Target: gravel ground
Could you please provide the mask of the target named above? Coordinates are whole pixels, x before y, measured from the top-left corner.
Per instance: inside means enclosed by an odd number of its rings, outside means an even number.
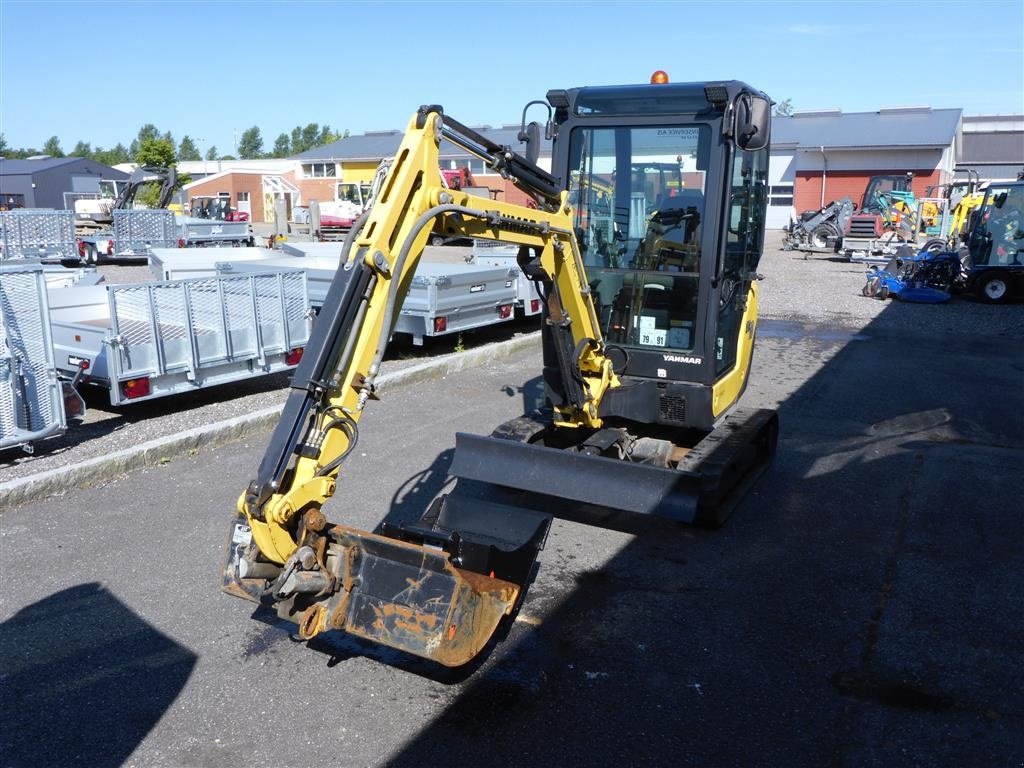
[[[781,250],[782,232],[769,232],[759,270],[763,275],[760,314],[764,320],[859,330],[871,324],[871,332],[918,334],[956,334],[1024,338],[1024,303],[994,306],[959,297],[940,305],[908,304],[862,297],[867,268],[824,255]],[[226,419],[259,411],[283,403],[290,374],[281,374],[122,408],[112,408],[102,391],[87,393],[88,414],[83,424],[73,424],[65,435],[39,443],[33,456],[14,449],[0,452],[0,482],[60,467]],[[391,345],[383,371],[393,371],[429,357],[456,351],[460,338],[428,339],[421,349],[399,340]],[[462,336],[461,345],[468,348],[509,338],[513,335],[537,330],[537,318],[493,327]],[[154,279],[146,265],[106,265],[100,267],[108,282],[142,282]],[[429,260],[460,263],[469,249],[450,245],[443,248],[428,247],[424,257]]]
[[[760,312],[762,318],[859,329],[871,322],[873,330],[913,333],[951,332],[960,334],[1024,338],[1024,304],[987,305],[967,297],[956,297],[948,303],[935,305],[902,303],[863,297],[861,290],[865,284],[868,267],[825,254],[807,254],[797,251],[782,251],[781,246],[784,235],[781,231],[772,231],[766,236],[765,251],[757,270],[763,275]]]

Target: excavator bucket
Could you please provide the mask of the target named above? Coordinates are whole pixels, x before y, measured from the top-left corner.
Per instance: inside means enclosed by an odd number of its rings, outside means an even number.
[[[654,515],[681,522],[720,526],[753,483],[770,464],[777,449],[778,413],[769,409],[736,409],[715,429],[687,451],[674,467],[665,467],[510,440],[503,437],[489,437],[457,433],[456,448],[450,473],[456,477],[635,514]]]
[[[328,526],[315,541],[307,541],[316,559],[305,568],[289,570],[256,561],[244,518],[235,519],[223,569],[222,589],[230,594],[276,605],[279,617],[298,623],[300,637],[309,639],[324,631],[335,630],[453,667],[465,665],[482,651],[505,618],[514,612],[547,533],[550,518],[476,501],[466,505],[445,497],[434,504],[419,525],[383,526],[383,535],[341,526]],[[467,522],[467,514],[483,524],[477,527],[502,531],[503,540],[491,536],[487,530],[451,530],[448,525]],[[508,535],[516,527],[525,538],[513,542]],[[509,513],[518,517],[519,525],[504,526]],[[469,567],[489,569],[483,574]]]

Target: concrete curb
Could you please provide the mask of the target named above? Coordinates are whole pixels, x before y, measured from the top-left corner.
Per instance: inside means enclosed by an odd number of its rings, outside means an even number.
[[[104,482],[138,469],[161,464],[204,448],[216,447],[273,428],[280,415],[280,406],[274,406],[247,415],[218,422],[147,442],[134,447],[71,465],[0,483],[0,511],[33,501]],[[381,374],[376,388],[382,394],[394,388],[437,379],[493,360],[504,359],[522,350],[539,347],[541,333],[537,331],[507,340],[425,361],[391,373]]]

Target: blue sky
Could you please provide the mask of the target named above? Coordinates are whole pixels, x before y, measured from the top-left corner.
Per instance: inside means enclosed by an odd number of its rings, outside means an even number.
[[[232,152],[236,135],[256,124],[269,150],[278,134],[313,121],[354,132],[403,128],[418,104],[437,103],[463,123],[498,125],[518,122],[525,102],[543,97],[549,88],[646,82],[655,69],[665,69],[673,80],[743,79],[779,101],[789,98],[797,110],[837,106],[850,113],[906,104],[964,108],[965,114],[1024,114],[1024,0],[957,2],[669,2],[557,1],[283,2],[204,0],[191,2],[0,0],[0,130],[11,147],[37,147],[56,134],[66,152],[80,139],[105,148],[131,141],[146,122],[175,136],[190,135],[203,152],[214,144],[222,154]]]

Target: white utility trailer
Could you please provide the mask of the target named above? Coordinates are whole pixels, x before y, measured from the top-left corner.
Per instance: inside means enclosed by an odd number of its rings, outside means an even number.
[[[393,332],[411,335],[414,345],[422,345],[424,338],[458,333],[513,320],[516,297],[516,275],[508,267],[460,263],[439,263],[420,260]],[[340,246],[330,243],[296,243],[288,245],[288,253],[253,261],[239,260],[219,262],[218,274],[244,274],[279,268],[302,268],[309,277],[310,300],[316,309],[322,305],[340,262]]]
[[[48,315],[46,281],[43,268],[39,265],[0,264],[0,450],[18,446],[31,454],[35,441],[61,434],[66,430],[68,419],[84,416],[85,406],[71,384],[60,380],[56,369]]]
[[[118,285],[101,285],[50,290],[49,299],[55,366],[68,377],[80,372],[81,382],[108,388],[111,405],[131,403],[288,370],[297,364],[309,337],[312,320],[305,272],[291,269],[264,273]]]
[[[77,260],[79,256],[74,229],[74,211],[39,209],[16,209],[0,212],[0,259],[7,261],[18,259],[28,259],[54,261]]]
[[[474,239],[471,254],[467,263],[483,266],[502,267],[515,277],[517,310],[524,316],[534,316],[542,311],[542,301],[534,281],[528,279],[519,267],[517,258],[518,246],[485,239]]]
[[[116,209],[112,211],[113,220],[111,229],[79,237],[79,259],[88,264],[96,264],[102,261],[135,261],[148,258],[153,248],[170,248],[178,246],[179,230],[175,221],[175,213],[166,209]]]

